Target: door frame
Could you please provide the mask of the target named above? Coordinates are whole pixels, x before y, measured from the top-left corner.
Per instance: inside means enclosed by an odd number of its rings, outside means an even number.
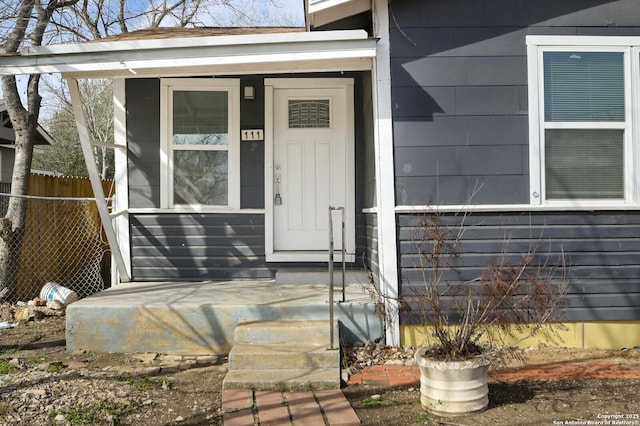
[[[346,110],[348,115],[345,128],[345,160],[346,168],[345,172],[346,192],[345,219],[346,226],[345,239],[346,254],[345,262],[355,262],[355,139],[354,116],[354,80],[350,78],[268,78],[264,80],[265,92],[265,168],[265,254],[267,262],[328,262],[328,254],[324,252],[286,251],[280,252],[274,251],[274,198],[273,171],[274,129],[273,121],[274,89],[341,89],[345,91],[346,97]],[[334,225],[340,227],[338,212],[334,217]],[[341,252],[336,252],[333,260],[342,260]]]

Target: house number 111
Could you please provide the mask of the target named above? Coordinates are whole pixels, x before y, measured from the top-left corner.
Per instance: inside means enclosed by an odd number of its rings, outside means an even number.
[[[263,140],[264,138],[264,133],[263,129],[249,129],[245,130],[241,130],[241,140],[244,141],[254,141]]]

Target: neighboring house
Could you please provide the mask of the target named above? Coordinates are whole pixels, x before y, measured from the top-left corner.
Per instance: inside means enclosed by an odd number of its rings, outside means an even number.
[[[4,100],[0,99],[0,183],[11,183],[15,153],[15,134],[12,127]],[[36,142],[34,146],[49,145],[53,143],[52,139],[48,132],[38,125]]]
[[[309,29],[157,30],[97,43],[33,48],[18,56],[0,58],[0,74],[58,72],[70,79],[76,109],[81,103],[72,81],[77,78],[115,78],[116,142],[126,149],[116,151],[117,209],[123,211],[111,243],[120,259],[120,279],[138,281],[271,278],[278,269],[324,265],[328,253],[328,206],[346,207],[346,254],[353,268],[370,268],[382,293],[391,297],[407,291],[415,275],[411,238],[418,216],[435,208],[454,221],[459,211],[471,211],[457,278],[470,279],[493,256],[521,254],[533,246],[555,258],[562,252],[568,261],[569,301],[564,313],[571,324],[571,344],[616,347],[640,345],[640,88],[640,11],[635,0],[330,0],[309,1]],[[387,334],[389,344],[413,343],[411,318],[390,322]]]
[[[0,193],[10,193],[15,153],[15,135],[9,117],[4,100],[0,99]],[[51,136],[38,124],[37,139],[35,143],[36,147],[43,145],[50,145],[52,142]],[[0,197],[0,214],[5,214],[8,202],[8,197]]]

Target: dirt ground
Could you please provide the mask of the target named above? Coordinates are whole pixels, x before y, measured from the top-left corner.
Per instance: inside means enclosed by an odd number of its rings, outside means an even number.
[[[490,405],[486,411],[463,417],[444,419],[426,414],[420,407],[418,387],[375,387],[364,385],[348,385],[343,390],[364,425],[631,425],[640,426],[640,350],[636,348],[614,351],[587,351],[546,348],[523,353],[526,368],[520,367],[493,376],[489,391]],[[9,424],[1,419],[11,411],[11,401],[6,400],[16,386],[33,386],[34,382],[21,385],[18,376],[23,371],[48,366],[47,386],[75,386],[79,407],[86,394],[97,390],[84,380],[94,372],[99,375],[101,391],[112,386],[129,401],[128,410],[114,413],[105,411],[71,419],[67,416],[66,424],[179,425],[222,425],[221,398],[221,384],[227,369],[227,363],[191,367],[183,370],[146,369],[136,354],[68,353],[65,347],[65,325],[63,316],[51,316],[21,323],[15,328],[0,330],[0,368],[11,360],[19,360],[22,371],[0,371],[0,423]],[[132,366],[135,375],[100,375],[114,366]],[[59,424],[51,414],[49,424]],[[584,378],[588,373],[600,379]],[[626,379],[607,377],[620,377],[620,370]]]
[[[640,425],[640,348],[627,348],[619,350],[584,350],[565,348],[545,347],[524,351],[506,367],[492,367],[489,374],[489,408],[483,412],[447,419],[427,414],[420,406],[420,392],[418,386],[389,388],[362,385],[345,387],[344,391],[363,423],[369,425],[501,425]]]

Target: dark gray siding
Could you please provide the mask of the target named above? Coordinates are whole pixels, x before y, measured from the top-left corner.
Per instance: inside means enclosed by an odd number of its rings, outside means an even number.
[[[245,141],[241,143],[241,177],[241,208],[264,208],[264,141]],[[243,78],[241,84],[241,93],[242,95],[245,86],[253,86],[255,91],[255,98],[250,100],[245,99],[241,96],[241,129],[265,129],[264,116],[264,87],[262,78]]]
[[[377,206],[376,195],[375,148],[374,121],[373,123],[374,112],[373,97],[371,91],[372,83],[370,73],[363,73],[363,77],[361,83],[362,88],[361,97],[356,99],[356,105],[363,109],[360,111],[356,111],[356,123],[358,136],[356,158],[356,166],[362,179],[357,187],[357,195],[362,198],[362,206],[365,208],[371,208]]]
[[[563,310],[566,320],[637,320],[640,316],[640,215],[632,212],[592,212],[579,215],[568,213],[516,213],[510,214],[474,213],[464,218],[464,233],[459,247],[460,256],[454,263],[455,268],[447,271],[446,278],[454,282],[469,281],[479,277],[489,261],[494,261],[504,255],[515,260],[528,253],[533,253],[537,263],[552,266],[566,264],[555,271],[558,278],[564,273],[567,286],[567,303]],[[416,225],[423,216],[401,215],[398,219],[400,248],[401,294],[410,296],[413,288],[422,288],[421,269],[416,247]],[[462,216],[442,214],[443,223],[452,224],[457,231]],[[409,322],[417,320],[415,305],[413,311],[405,311],[405,320]]]
[[[640,8],[636,0],[434,0],[430,1],[394,0],[390,5],[391,68],[397,205],[529,204],[529,162],[526,35],[640,35]],[[479,276],[487,262],[501,257],[504,251],[511,259],[535,249],[539,260],[557,262],[563,252],[567,263],[568,295],[565,311],[567,320],[636,320],[640,318],[640,215],[633,212],[577,212],[499,213],[474,213],[466,219],[462,254],[447,277],[453,280],[471,280]],[[402,214],[398,219],[401,293],[409,295],[412,287],[420,288],[420,270],[412,238],[418,218]],[[408,324],[417,318],[415,311],[404,313],[403,320]]]
[[[125,82],[128,155],[129,203],[131,208],[160,208],[160,79],[127,79]]]
[[[273,271],[265,264],[264,253],[264,216],[259,214],[137,214],[131,216],[132,263],[133,279],[137,281],[146,281],[171,279],[184,280],[208,280],[238,278],[273,278]]]
[[[371,272],[373,278],[376,284],[379,284],[379,273],[378,240],[378,231],[377,214],[366,214],[366,230],[367,250],[366,248],[367,265]]]
[[[357,81],[356,88],[360,88],[356,93],[356,132],[357,136],[356,153],[356,168],[359,176],[356,186],[356,196],[358,200],[357,211],[360,216],[364,227],[363,231],[358,231],[359,240],[358,247],[364,249],[364,265],[371,271],[374,282],[379,283],[377,228],[377,216],[373,214],[362,214],[362,209],[376,207],[376,186],[374,134],[374,125],[373,121],[374,113],[373,97],[371,92],[372,84],[370,73],[363,73],[363,78]]]
[[[12,149],[1,149],[0,154],[0,182],[11,182],[15,155],[15,151]]]
[[[529,34],[582,35],[639,35],[640,9],[635,0],[521,0],[437,0],[431,1],[395,0],[390,3],[391,23],[391,63],[397,203],[401,205],[448,204],[505,204],[528,203],[529,197],[526,38]]]
[[[373,150],[374,144],[373,125],[373,104],[371,74],[366,72],[364,73],[356,73],[348,76],[354,78],[354,115],[355,121],[354,125],[355,137],[355,198],[356,234],[356,254],[358,258],[357,264],[362,265],[363,260],[367,266],[370,261],[368,253],[371,249],[368,236],[367,223],[363,209],[375,206],[375,175]]]

